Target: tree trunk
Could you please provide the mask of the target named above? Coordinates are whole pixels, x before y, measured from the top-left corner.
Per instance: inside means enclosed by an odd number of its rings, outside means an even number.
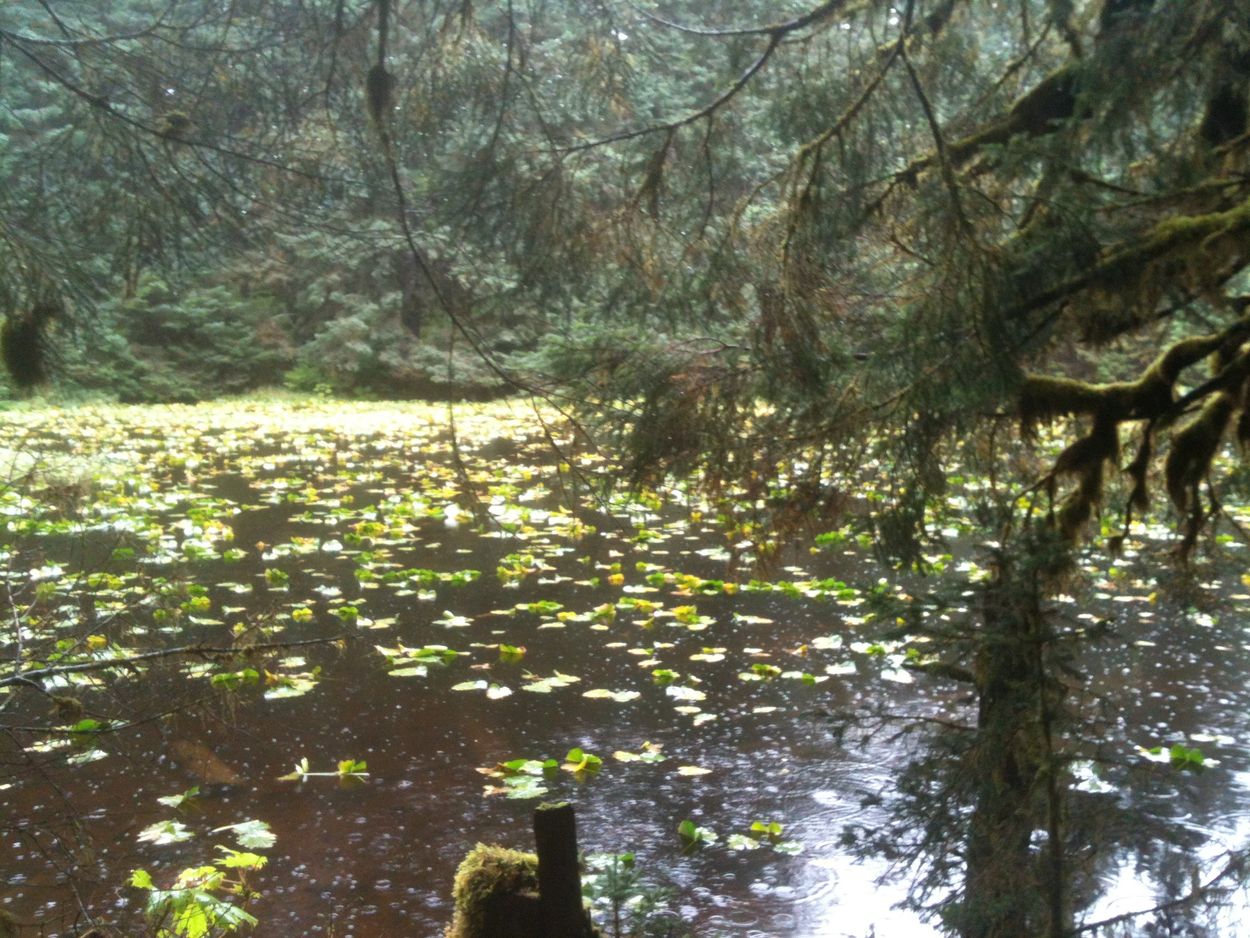
[[[965,886],[957,928],[962,938],[1007,938],[1065,934],[1069,915],[1063,861],[1062,794],[1051,732],[1065,692],[1046,659],[1049,639],[1041,603],[1042,586],[1032,558],[1003,558],[996,579],[986,588],[984,630],[976,667],[979,702],[977,742],[968,768],[973,774],[973,800],[968,837]],[[1031,845],[1034,830],[1045,829],[1048,840],[1040,852]]]

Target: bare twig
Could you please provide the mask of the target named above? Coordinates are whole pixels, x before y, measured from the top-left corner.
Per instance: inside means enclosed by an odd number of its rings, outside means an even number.
[[[35,681],[67,674],[129,668],[152,661],[178,656],[195,657],[235,656],[257,652],[330,644],[349,638],[345,633],[329,637],[286,642],[257,643],[240,647],[225,647],[200,644],[180,646],[113,659],[101,659],[85,662],[34,669],[0,678],[0,687],[28,684]]]

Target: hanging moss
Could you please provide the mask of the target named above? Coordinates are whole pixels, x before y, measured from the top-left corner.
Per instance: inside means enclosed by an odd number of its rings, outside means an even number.
[[[479,843],[465,858],[458,869],[453,890],[455,909],[453,921],[444,938],[544,938],[541,924],[538,889],[537,857],[533,854]]]
[[[47,380],[47,362],[48,352],[46,338],[47,327],[59,311],[59,306],[50,302],[40,302],[24,313],[11,314],[0,328],[0,351],[7,371],[14,384],[22,390],[29,390]]]
[[[1238,406],[1240,413],[1235,430],[1237,441],[1244,455],[1250,454],[1250,377],[1243,377],[1238,394],[1239,399]]]
[[[1089,434],[1077,440],[1066,448],[1057,459],[1052,471],[1055,476],[1084,474],[1088,466],[1101,463],[1115,457],[1118,447],[1117,423],[1112,420],[1096,418],[1095,423]]]
[[[1059,457],[1052,475],[1071,474],[1078,476],[1078,485],[1065,499],[1058,518],[1059,531],[1070,540],[1074,540],[1101,502],[1106,462],[1115,458],[1119,447],[1118,422],[1097,417],[1090,433],[1069,446]]]
[[[1195,417],[1173,435],[1172,446],[1165,463],[1165,477],[1167,490],[1173,503],[1180,512],[1189,513],[1197,508],[1197,487],[1209,470],[1224,433],[1234,412],[1234,397],[1222,391],[1210,398]]]
[[[1153,434],[1151,428],[1146,429],[1134,460],[1125,469],[1133,484],[1129,499],[1130,510],[1134,509],[1143,512],[1149,507],[1148,471],[1153,452]],[[1131,516],[1126,519],[1126,525],[1131,520]]]

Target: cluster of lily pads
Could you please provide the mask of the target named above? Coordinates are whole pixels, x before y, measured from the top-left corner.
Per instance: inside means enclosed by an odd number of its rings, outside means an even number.
[[[821,664],[808,651],[834,651],[841,632],[793,649],[703,643],[677,663],[669,654],[687,646],[676,634],[700,635],[720,618],[737,626],[768,626],[770,618],[738,611],[724,599],[753,593],[830,601],[836,610],[831,627],[856,626],[865,594],[839,579],[804,576],[769,581],[698,575],[671,563],[724,564],[732,549],[750,551],[731,506],[709,504],[678,491],[603,496],[577,479],[606,468],[597,453],[571,454],[555,465],[531,414],[481,407],[458,414],[455,462],[443,414],[434,408],[341,405],[251,406],[14,412],[0,439],[4,452],[21,455],[22,476],[0,493],[13,545],[37,545],[44,564],[22,570],[26,552],[11,553],[10,581],[31,586],[23,667],[116,656],[119,660],[187,635],[228,647],[280,642],[319,626],[348,632],[395,630],[396,616],[369,614],[379,596],[430,605],[487,575],[531,598],[477,615],[450,608],[424,616],[430,628],[456,630],[487,621],[526,620],[517,638],[488,644],[375,642],[381,659],[395,678],[420,679],[491,652],[507,663],[525,659],[525,631],[578,626],[616,635],[627,621],[636,641],[613,641],[696,723],[716,718],[698,706],[705,698],[695,666],[736,656],[741,681],[818,684],[855,666],[847,659]],[[227,691],[258,687],[269,701],[299,696],[315,689],[324,675],[301,654],[288,654],[262,668],[225,661],[187,660],[184,671]],[[439,541],[468,529],[508,544],[492,572],[449,566]],[[501,699],[516,690],[547,693],[578,683],[578,676],[525,670],[520,684],[482,678],[452,681],[450,689]],[[235,529],[241,515],[264,506],[287,507],[291,534],[279,540],[239,544]],[[72,570],[53,545],[83,538],[110,549],[90,569]],[[541,593],[565,582],[601,598],[578,611]],[[136,678],[143,664],[61,677],[63,685]],[[641,693],[629,686],[586,688],[583,697],[627,704]],[[567,559],[592,538],[601,559],[583,558],[582,576],[569,576]],[[104,626],[81,638],[84,597]],[[474,453],[502,441],[510,446],[506,459],[480,458]],[[698,537],[700,547],[672,552],[670,544]],[[408,562],[418,546],[428,559],[420,566]]]
[[[196,407],[13,410],[0,428],[0,506],[7,538],[5,578],[21,600],[21,656],[8,666],[16,671],[119,659],[192,635],[227,647],[272,642],[337,625],[344,633],[396,631],[396,615],[370,615],[378,596],[434,606],[487,575],[521,594],[514,606],[476,613],[450,607],[417,617],[450,635],[414,646],[395,640],[374,642],[382,662],[396,679],[421,679],[465,665],[489,671],[487,652],[510,665],[526,660],[526,633],[581,626],[610,638],[604,647],[622,650],[697,725],[717,716],[705,710],[698,666],[733,658],[742,682],[817,685],[873,664],[884,680],[906,683],[931,652],[916,634],[884,641],[863,629],[887,603],[911,598],[902,586],[879,577],[857,584],[788,566],[783,577],[763,581],[752,574],[750,523],[730,500],[712,503],[682,490],[604,493],[588,481],[612,468],[598,452],[574,452],[571,438],[552,437],[528,409],[497,405],[459,408],[452,438],[442,409],[415,405],[236,402]],[[269,701],[313,691],[324,675],[301,654],[287,654],[262,667],[189,659],[183,669],[223,689],[261,688]],[[769,647],[769,618],[738,607],[751,594],[827,605],[826,629],[793,648]],[[1101,599],[1138,606],[1137,616],[1150,619],[1155,584],[1133,567],[1133,541],[1120,562],[1089,571]],[[520,679],[488,675],[450,681],[449,688],[502,700],[517,690],[545,694],[578,684],[578,675],[524,669]],[[286,507],[289,536],[240,544],[234,532],[241,515],[265,506]],[[439,549],[468,531],[506,544],[492,572],[446,564],[465,548]],[[962,515],[985,480],[954,476],[945,506],[933,518],[952,538],[973,527]],[[861,555],[869,536],[849,524],[814,536],[811,553]],[[54,689],[136,678],[147,665],[59,673],[44,683]],[[515,620],[515,639],[453,642],[450,632],[486,623],[497,629]],[[969,583],[986,574],[975,557],[929,556],[932,571],[953,567]],[[582,697],[625,704],[642,694],[638,685],[582,689]],[[731,634],[760,642],[688,644],[719,621],[735,626]],[[962,608],[912,602],[916,623],[961,615]],[[94,563],[75,568],[64,548],[82,538],[99,547]],[[542,593],[569,584],[592,601],[578,610]],[[1166,528],[1139,524],[1138,540],[1169,536]]]

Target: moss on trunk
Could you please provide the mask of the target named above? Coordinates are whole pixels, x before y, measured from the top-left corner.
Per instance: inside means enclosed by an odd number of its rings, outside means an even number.
[[[465,858],[457,872],[453,892],[455,908],[453,921],[444,938],[543,938],[538,889],[538,862],[535,854],[479,843]]]

